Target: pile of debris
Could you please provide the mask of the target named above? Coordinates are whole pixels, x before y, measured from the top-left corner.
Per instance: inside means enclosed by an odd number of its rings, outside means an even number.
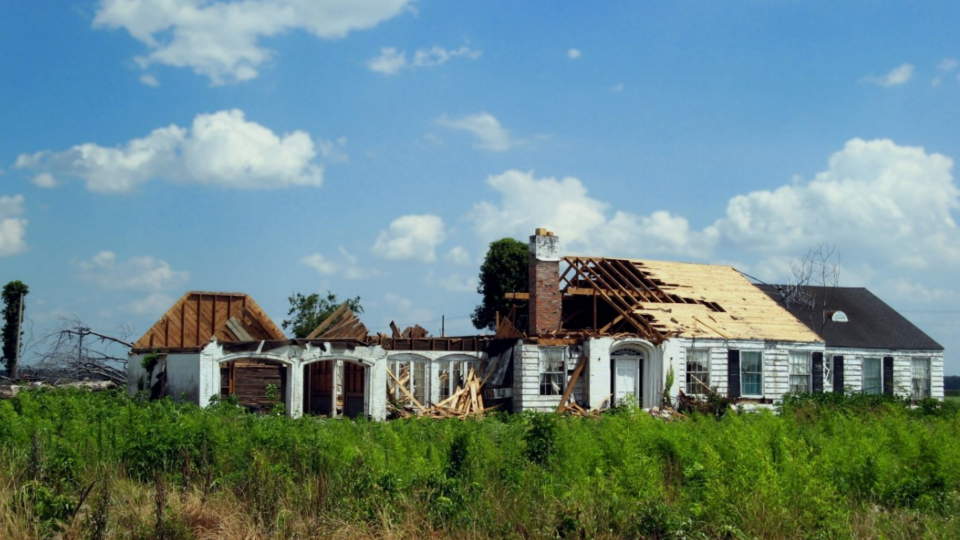
[[[10,399],[16,396],[19,392],[47,388],[77,388],[86,389],[92,391],[100,391],[112,389],[118,386],[115,382],[106,380],[96,381],[85,380],[81,381],[76,381],[59,384],[49,384],[39,381],[30,382],[22,384],[0,385],[0,399]]]
[[[653,407],[647,410],[648,413],[655,418],[663,419],[665,422],[669,422],[686,419],[688,417],[673,408],[665,406],[666,407]]]
[[[407,389],[404,383],[409,380],[409,373],[405,368],[398,377],[388,370],[388,374],[396,384],[395,388],[400,390],[407,402],[412,404],[412,411],[400,405],[398,399],[389,399],[393,396],[388,394],[389,409],[399,418],[409,418],[415,416],[424,416],[437,419],[452,418],[464,419],[470,416],[481,416],[486,412],[496,409],[497,406],[485,407],[482,394],[483,383],[476,374],[475,370],[471,367],[464,381],[464,386],[457,386],[453,394],[438,403],[428,407],[420,403]]]

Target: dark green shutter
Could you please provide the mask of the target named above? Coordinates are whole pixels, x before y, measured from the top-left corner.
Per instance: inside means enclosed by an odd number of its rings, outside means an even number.
[[[833,377],[833,389],[834,393],[844,394],[844,356],[834,356]]]
[[[734,399],[740,397],[741,390],[740,371],[740,350],[730,349],[728,352],[728,396]]]
[[[894,375],[894,357],[883,357],[883,393],[889,395],[893,395],[894,391],[893,381]]]
[[[824,377],[823,352],[814,352],[812,358],[812,391],[816,393],[822,393],[824,386]]]

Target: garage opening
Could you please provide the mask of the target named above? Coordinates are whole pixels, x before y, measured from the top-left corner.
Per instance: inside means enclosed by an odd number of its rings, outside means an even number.
[[[312,363],[304,367],[304,394],[303,411],[308,414],[332,417],[341,416],[355,418],[364,414],[366,397],[365,390],[366,367],[360,364],[344,361],[329,360]]]
[[[270,412],[280,403],[288,406],[287,366],[280,362],[258,359],[240,359],[221,364],[221,397],[235,396],[241,406],[245,407],[254,412]]]

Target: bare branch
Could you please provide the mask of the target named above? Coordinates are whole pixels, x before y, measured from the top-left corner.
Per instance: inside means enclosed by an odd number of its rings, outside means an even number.
[[[127,339],[129,328],[121,328],[119,337],[95,331],[84,324],[82,320],[74,316],[61,318],[57,329],[37,340],[36,347],[43,350],[34,354],[39,361],[33,371],[34,377],[39,379],[84,378],[99,378],[106,379],[118,384],[125,384],[127,359],[123,352],[133,346]]]

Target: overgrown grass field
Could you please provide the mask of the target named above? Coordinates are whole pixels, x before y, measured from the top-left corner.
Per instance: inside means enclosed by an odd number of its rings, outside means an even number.
[[[62,391],[28,391],[0,404],[0,538],[178,539],[237,538],[725,538],[960,538],[960,417],[954,404],[930,402],[916,408],[884,398],[822,396],[789,400],[780,413],[728,413],[720,420],[706,416],[666,423],[635,409],[618,409],[598,418],[561,418],[551,414],[505,415],[465,421],[405,420],[386,423],[251,415],[226,402],[204,409],[166,401],[140,402],[121,394]]]

